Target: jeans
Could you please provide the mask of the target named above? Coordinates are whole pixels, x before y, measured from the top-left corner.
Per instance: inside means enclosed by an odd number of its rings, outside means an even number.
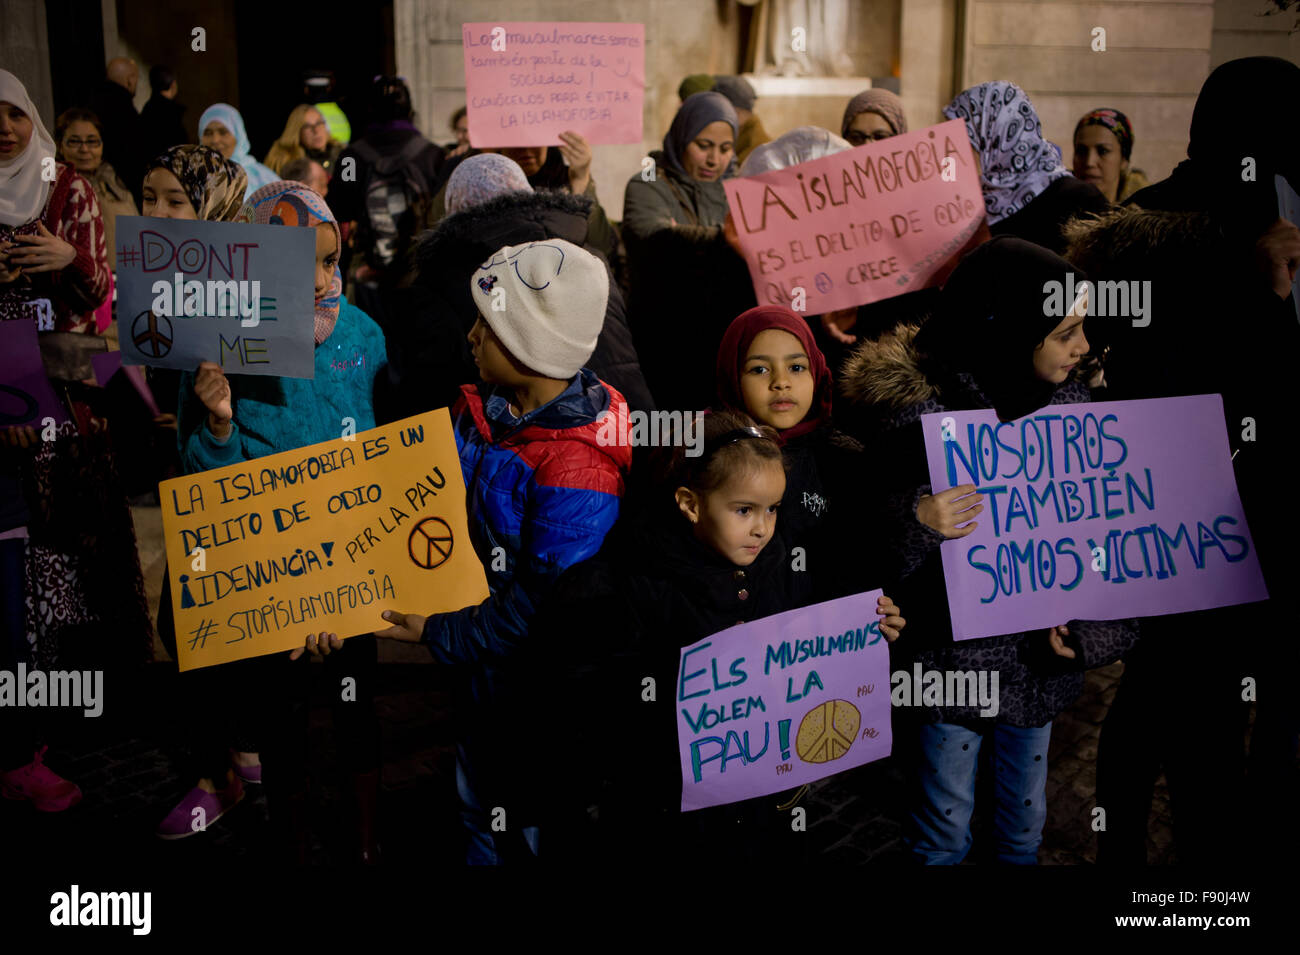
[[[1035,865],[1046,816],[1047,755],[1051,732],[1050,722],[1039,728],[1021,728],[998,723],[982,733],[957,724],[939,723],[921,726],[919,734],[920,799],[911,816],[912,830],[908,842],[915,860],[925,864],[958,864],[966,858],[972,842],[970,823],[974,805],[976,772],[981,744],[986,736],[992,736],[995,807],[994,822],[997,861],[1004,864]]]
[[[461,804],[460,817],[467,838],[466,861],[467,865],[497,865],[517,861],[528,861],[537,857],[539,844],[539,826],[525,826],[517,830],[522,838],[523,846],[519,846],[519,840],[511,837],[510,819],[506,818],[506,829],[498,834],[491,829],[492,818],[484,809],[475,790],[472,763],[463,745],[457,744],[456,783]]]

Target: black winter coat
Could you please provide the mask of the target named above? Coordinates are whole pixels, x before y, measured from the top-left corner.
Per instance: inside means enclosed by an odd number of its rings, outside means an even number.
[[[600,256],[587,242],[589,198],[558,192],[508,193],[442,220],[436,229],[425,234],[415,252],[417,274],[411,286],[390,292],[390,313],[396,317],[385,330],[389,362],[386,380],[376,385],[376,409],[379,420],[392,420],[454,403],[460,386],[480,379],[466,337],[479,315],[469,287],[473,271],[504,246],[552,238],[564,239]],[[612,278],[604,325],[588,367],[622,394],[632,410],[653,410],[654,403],[641,371],[617,285]]]

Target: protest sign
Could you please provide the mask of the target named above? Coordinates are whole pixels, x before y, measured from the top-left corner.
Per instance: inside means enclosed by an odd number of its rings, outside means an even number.
[[[1234,479],[1220,395],[1050,406],[1013,422],[1000,423],[992,410],[926,414],[921,418],[933,491],[975,483],[986,504],[973,533],[940,545],[954,637],[960,640],[1052,627],[1073,620],[1107,620],[1206,609],[1268,598]]]
[[[641,143],[645,66],[644,24],[589,22],[485,22],[462,24],[469,138],[475,148],[500,147],[557,146],[560,132],[576,131],[591,144]]]
[[[96,382],[101,387],[107,387],[110,381],[119,373],[124,375],[139,396],[146,410],[154,417],[158,417],[161,413],[140,366],[123,366],[121,351],[109,351],[93,356],[91,360]]]
[[[332,632],[346,637],[387,627],[380,615],[385,608],[428,615],[478,604],[488,596],[486,578],[469,539],[460,463],[447,409],[441,409],[339,439],[163,482],[160,489],[180,670],[302,647],[309,633]]]
[[[771,616],[734,627],[683,648],[674,689],[683,784],[682,811],[724,804],[794,788],[889,755],[892,742],[888,644],[880,632],[876,604],[883,591],[877,590]]]
[[[40,428],[45,418],[52,418],[57,425],[69,419],[61,401],[57,397],[45,372],[39,346],[36,324],[26,320],[0,321],[0,427],[25,426]]]
[[[315,229],[283,226],[132,217],[118,217],[116,226],[119,341],[124,363],[194,371],[202,360],[218,363],[227,374],[268,375],[301,378],[314,378]]]
[[[1300,196],[1291,187],[1286,178],[1280,175],[1275,175],[1274,179],[1279,205],[1279,217],[1288,221],[1300,228]],[[1297,314],[1297,319],[1300,320],[1300,271],[1297,271],[1292,284],[1292,293],[1293,301]]]
[[[759,301],[816,314],[866,304],[943,282],[959,257],[989,237],[981,188],[964,122],[955,120],[869,144],[788,168],[724,182],[731,214]]]

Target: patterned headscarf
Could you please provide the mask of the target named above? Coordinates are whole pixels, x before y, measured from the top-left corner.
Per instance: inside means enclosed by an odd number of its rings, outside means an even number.
[[[1098,108],[1084,115],[1079,121],[1074,132],[1076,138],[1080,130],[1089,125],[1101,126],[1112,132],[1118,140],[1122,158],[1130,160],[1133,144],[1133,133],[1130,121],[1124,114],[1112,108]]]
[[[522,169],[515,161],[503,155],[494,153],[484,153],[471,156],[459,163],[449,178],[445,190],[445,206],[449,215],[480,204],[507,192],[534,192]]]
[[[236,145],[230,159],[242,166],[247,173],[249,190],[254,191],[278,179],[277,175],[268,167],[257,161],[251,154],[251,143],[247,135],[241,114],[234,107],[224,103],[217,103],[207,108],[201,115],[198,128],[198,135],[201,141],[204,131],[213,120],[217,120],[233,134],[236,140]]]
[[[735,137],[739,125],[735,111],[728,99],[720,93],[710,92],[693,93],[686,99],[676,113],[663,142],[663,151],[666,163],[673,171],[684,178],[690,178],[681,162],[681,156],[685,149],[703,129],[715,122],[721,121],[729,124]],[[717,182],[734,174],[735,164],[734,153],[732,159]]]
[[[895,135],[906,133],[908,129],[903,110],[902,100],[891,91],[883,88],[872,88],[864,91],[853,98],[846,108],[842,122],[841,136],[847,137],[850,126],[856,117],[863,112],[874,112],[888,122]]]
[[[989,223],[993,225],[1019,211],[1057,179],[1071,175],[1063,164],[1059,147],[1042,138],[1039,118],[1024,91],[1012,82],[994,81],[977,85],[959,94],[942,111],[946,118],[964,120],[972,144],[979,155],[981,166],[981,182]]]
[[[172,147],[146,164],[145,174],[155,168],[163,168],[169,171],[179,180],[198,218],[204,221],[232,221],[243,205],[247,183],[246,173],[238,163],[226,159],[218,152],[210,147],[189,144]]]
[[[261,188],[253,193],[240,211],[238,221],[262,224],[313,227],[326,222],[333,227],[338,250],[342,250],[340,231],[335,219],[322,197],[304,184],[288,181],[277,181]],[[315,301],[314,339],[317,346],[322,344],[331,334],[337,321],[341,303],[342,277],[337,263],[331,284],[325,296]]]

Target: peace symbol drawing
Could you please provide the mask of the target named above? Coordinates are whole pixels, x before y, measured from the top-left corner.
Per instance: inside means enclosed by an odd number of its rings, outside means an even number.
[[[132,324],[132,340],[136,347],[149,358],[157,359],[166,356],[173,345],[173,333],[172,324],[167,317],[154,315],[153,311],[146,311],[139,314]]]
[[[17,424],[29,421],[37,415],[39,405],[36,399],[25,391],[17,387],[0,384],[0,426]],[[13,411],[17,404],[25,405],[21,410]],[[18,399],[16,403],[11,399]]]
[[[408,552],[413,563],[424,569],[432,569],[442,564],[450,557],[453,546],[453,537],[451,527],[440,517],[427,517],[419,522],[412,530],[408,539]]]

